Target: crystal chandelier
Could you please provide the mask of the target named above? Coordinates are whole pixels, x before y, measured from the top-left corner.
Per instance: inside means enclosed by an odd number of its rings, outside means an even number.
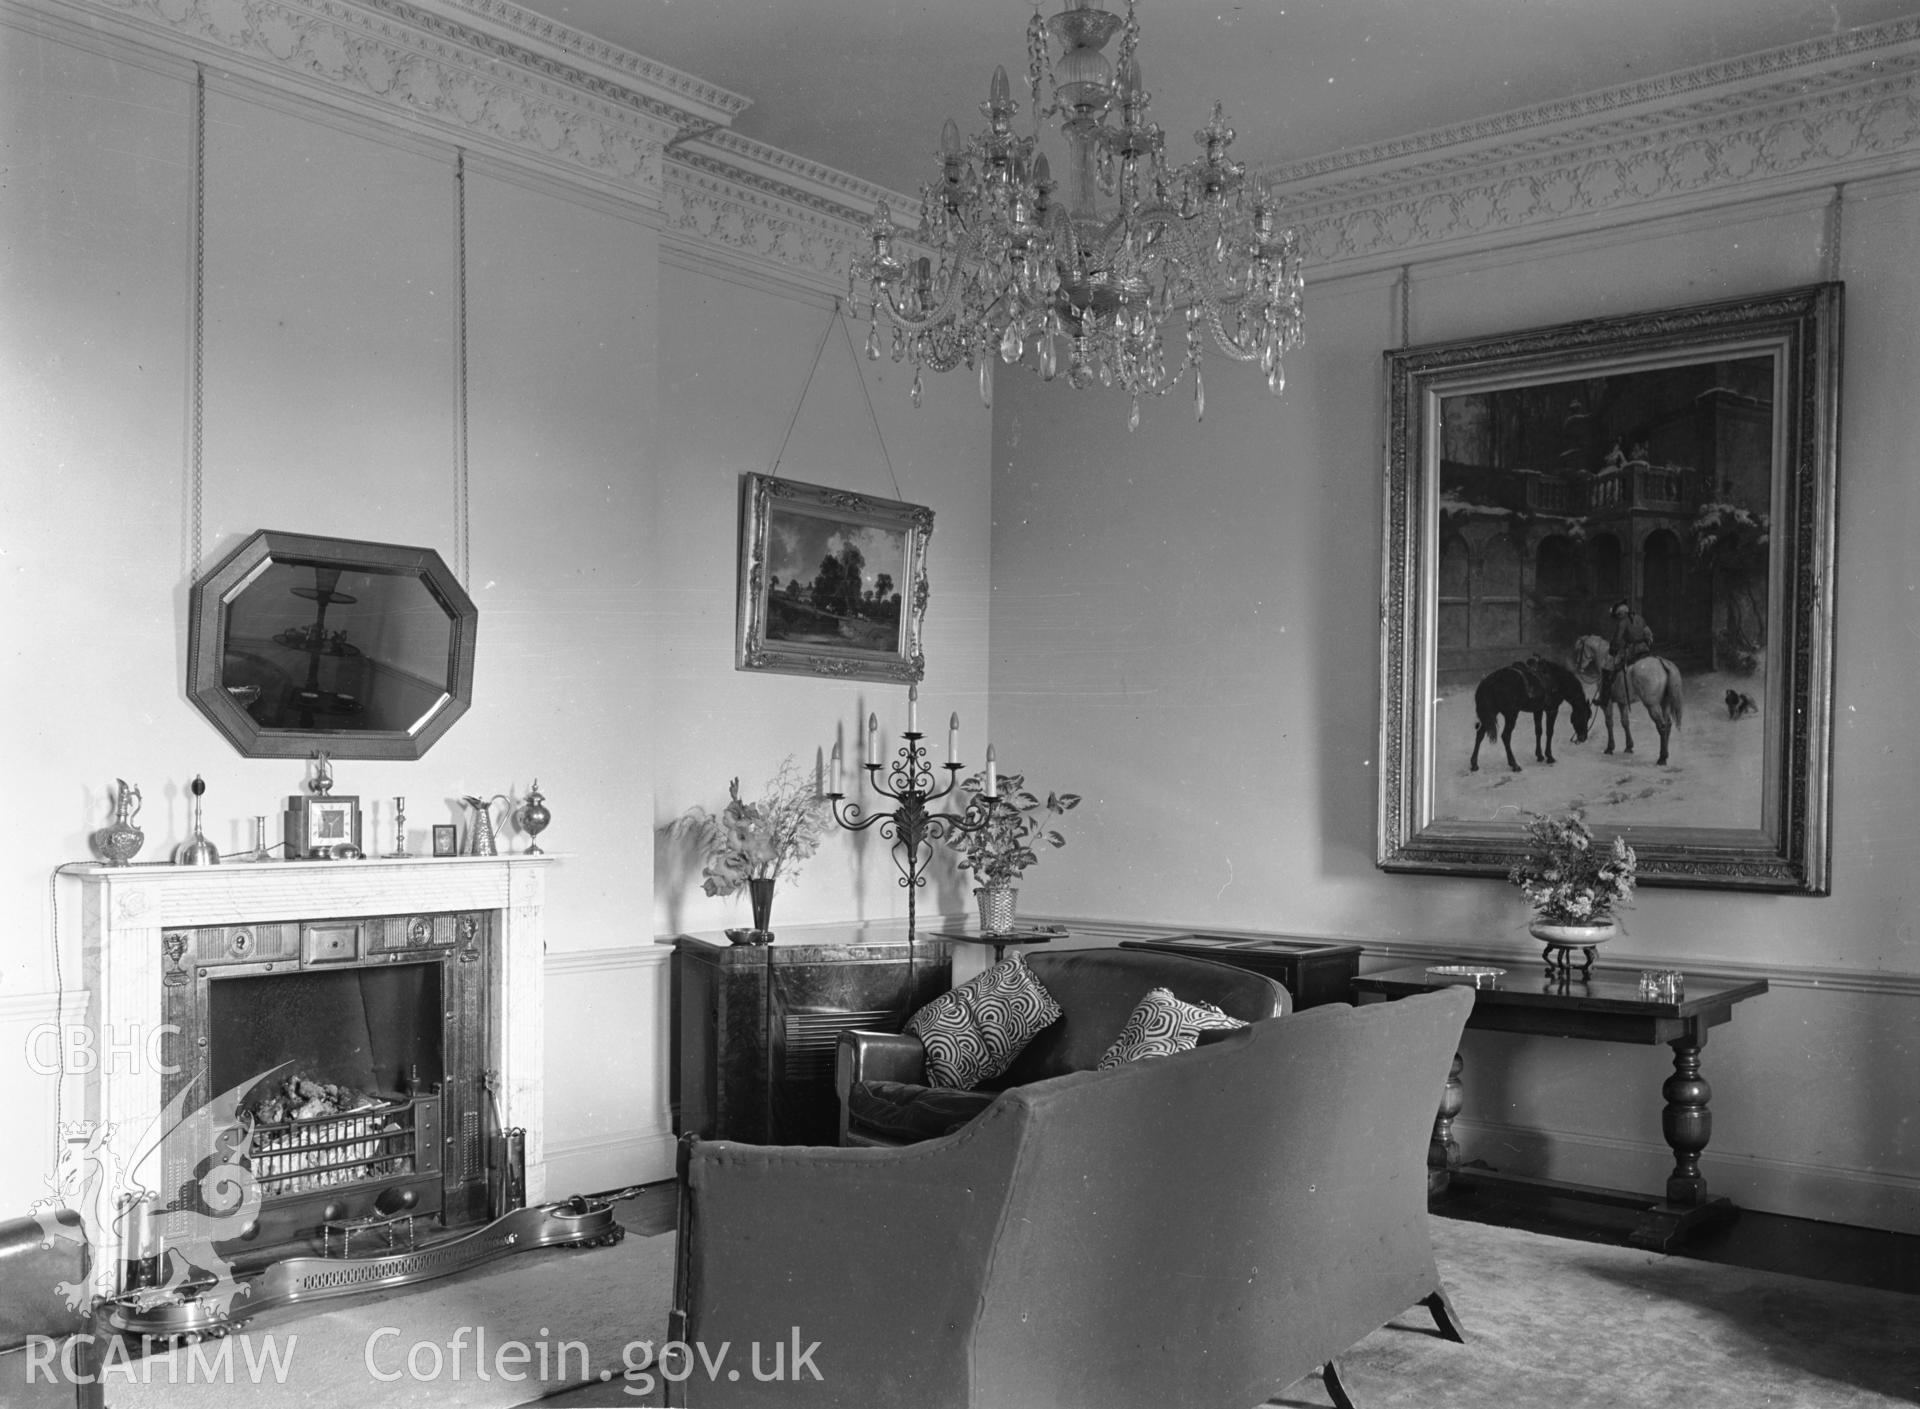
[[[869,228],[870,251],[851,261],[848,292],[857,317],[862,314],[859,285],[866,281],[867,356],[881,356],[883,315],[890,328],[891,357],[913,364],[912,398],[921,403],[923,369],[977,368],[983,403],[991,404],[992,359],[1026,364],[1048,381],[1064,367],[1069,386],[1118,385],[1130,395],[1129,429],[1137,428],[1142,394],[1165,395],[1192,369],[1196,419],[1205,413],[1202,351],[1208,341],[1233,361],[1258,362],[1274,395],[1284,390],[1283,355],[1302,341],[1302,278],[1297,233],[1280,225],[1271,195],[1226,155],[1234,136],[1217,102],[1207,125],[1194,135],[1202,154],[1183,166],[1168,167],[1136,54],[1140,29],[1130,0],[1124,19],[1093,0],[1067,0],[1059,13],[1043,18],[1037,4],[1027,31],[1033,130],[1019,136],[1006,71],[997,67],[983,111],[989,127],[964,143],[952,119],[942,131],[939,175],[923,187],[918,230],[897,228],[882,201]],[[1056,118],[1066,146],[1064,200],[1039,145],[1041,117]],[[908,260],[895,247],[904,236],[932,252]],[[1101,52],[1116,33],[1121,37],[1113,63]]]

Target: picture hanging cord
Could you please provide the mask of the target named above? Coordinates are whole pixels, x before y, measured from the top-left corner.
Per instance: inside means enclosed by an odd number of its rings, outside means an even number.
[[[454,172],[456,229],[456,341],[455,394],[455,556],[453,569],[456,580],[465,586],[468,580],[470,543],[468,424],[468,334],[466,204],[464,149],[457,148]]]
[[[905,499],[884,442],[865,377],[860,367],[858,352],[845,328],[840,300],[836,297],[829,312],[829,323],[816,346],[811,365],[770,470],[770,478],[778,478],[780,466],[807,394],[816,373],[826,344],[836,323],[840,325],[853,361],[856,379],[861,389],[878,445],[897,499]]]
[[[1400,344],[1403,350],[1411,346],[1410,327],[1410,301],[1411,265],[1401,265],[1398,288],[1399,304]]]
[[[1833,189],[1833,195],[1827,210],[1825,276],[1828,282],[1837,282],[1841,277],[1841,268],[1843,229],[1844,183],[1837,183]]]
[[[52,946],[52,962],[55,996],[54,1025],[59,1031],[59,1070],[55,1080],[54,1160],[56,1167],[60,1156],[64,1151],[64,1139],[61,1128],[64,1123],[64,1084],[66,1075],[65,1006],[64,974],[62,961],[58,887],[58,878],[64,873],[80,869],[88,863],[68,862],[54,867],[49,874],[49,892]]]
[[[192,121],[190,188],[192,268],[190,274],[189,436],[188,459],[189,509],[186,533],[186,577],[191,584],[199,576],[203,531],[203,473],[205,214],[206,78],[204,68],[196,64],[195,96]]]

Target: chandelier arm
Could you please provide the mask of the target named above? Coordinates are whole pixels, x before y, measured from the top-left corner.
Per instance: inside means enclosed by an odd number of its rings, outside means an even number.
[[[978,240],[972,231],[967,231],[954,255],[949,275],[940,301],[924,318],[916,319],[904,312],[895,301],[892,290],[882,287],[879,292],[889,319],[909,333],[921,333],[948,321],[963,297],[964,268],[968,262],[979,258]]]
[[[1204,319],[1220,351],[1235,361],[1250,362],[1258,360],[1264,352],[1258,342],[1250,349],[1225,333],[1222,319],[1224,314],[1237,311],[1254,296],[1251,289],[1235,294],[1221,295],[1209,288],[1201,275],[1201,256],[1194,248],[1189,231],[1178,212],[1169,207],[1156,207],[1143,214],[1143,218],[1171,233],[1179,249],[1192,291],[1202,307]]]

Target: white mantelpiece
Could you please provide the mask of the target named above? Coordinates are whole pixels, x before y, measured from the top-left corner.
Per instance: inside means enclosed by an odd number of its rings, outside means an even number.
[[[146,1061],[147,1037],[163,1027],[163,933],[168,930],[269,922],[454,911],[491,911],[495,959],[489,1003],[496,1041],[488,1063],[499,1071],[503,1125],[525,1129],[527,1202],[546,1199],[542,1065],[544,1056],[543,921],[546,869],[557,857],[517,855],[489,857],[370,859],[356,861],[232,863],[201,867],[159,865],[73,867],[83,892],[84,972],[92,996],[88,1015],[103,1054],[119,1049],[126,1059],[99,1061],[87,1080],[88,1117],[116,1127],[112,1147],[124,1160],[161,1107],[162,1065],[198,1065],[198,1054],[172,1050],[170,1034],[159,1040],[159,1062]]]

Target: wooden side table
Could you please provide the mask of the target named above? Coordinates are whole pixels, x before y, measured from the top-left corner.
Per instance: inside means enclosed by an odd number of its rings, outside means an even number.
[[[1012,930],[1000,932],[975,932],[963,930],[940,931],[930,935],[929,939],[981,946],[992,946],[994,963],[1003,960],[1006,948],[1036,946],[1069,937],[1069,931],[1059,926],[1017,926]]]
[[[1732,1217],[1738,1212],[1729,1198],[1711,1196],[1699,1163],[1711,1136],[1710,1086],[1702,1073],[1701,1055],[1711,1027],[1731,1021],[1735,1004],[1768,991],[1766,979],[1739,981],[1683,974],[1683,995],[1670,1000],[1641,997],[1637,972],[1595,969],[1586,977],[1543,977],[1528,966],[1475,982],[1475,1004],[1466,1025],[1473,1029],[1672,1047],[1674,1072],[1663,1084],[1662,1132],[1676,1159],[1661,1201],[1627,1193],[1463,1168],[1451,1125],[1462,1107],[1462,1059],[1456,1054],[1436,1125],[1428,1162],[1436,1193],[1454,1179],[1507,1181],[1560,1190],[1597,1202],[1629,1204],[1642,1210],[1629,1239],[1637,1246],[1664,1251],[1700,1227]],[[1437,966],[1400,968],[1362,976],[1352,983],[1360,999],[1394,999],[1463,980],[1434,972]]]
[[[1349,1003],[1363,945],[1303,938],[1195,934],[1174,935],[1163,939],[1122,941],[1120,947],[1182,954],[1209,959],[1262,973],[1286,986],[1296,1011],[1331,1002]]]

